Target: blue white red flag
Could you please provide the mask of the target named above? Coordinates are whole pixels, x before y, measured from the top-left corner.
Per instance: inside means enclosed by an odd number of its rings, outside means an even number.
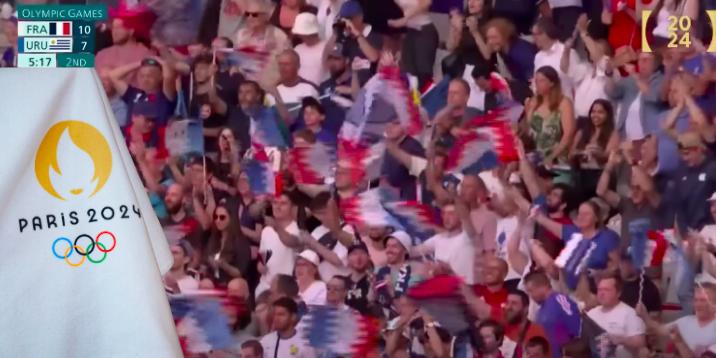
[[[361,226],[388,226],[396,228],[403,228],[400,224],[383,206],[384,191],[380,189],[372,189],[346,199],[340,200],[340,209],[346,223],[350,225]]]
[[[409,289],[407,295],[420,307],[425,310],[445,329],[452,334],[463,332],[470,327],[470,321],[468,321],[467,311],[461,291],[461,285],[464,283],[460,277],[451,275],[440,275],[419,283]]]
[[[276,183],[275,174],[269,157],[264,148],[261,144],[255,143],[253,145],[253,156],[244,160],[242,167],[249,178],[249,184],[253,193],[257,195],[272,195],[276,194]]]
[[[208,295],[201,294],[169,296],[170,307],[174,318],[178,335],[185,353],[198,354],[230,348],[234,341],[229,327],[229,323],[224,310],[224,302],[212,293]]]
[[[332,307],[331,306],[309,306],[308,311],[302,319],[301,333],[311,347],[321,350],[325,350],[337,355],[349,355],[355,357],[365,357],[370,355],[378,348],[380,328],[378,320],[374,318],[361,315],[353,310],[339,309]]]
[[[499,164],[499,159],[495,151],[494,143],[491,142],[491,138],[476,131],[474,131],[457,138],[454,144],[448,153],[445,166],[445,170],[450,173],[477,172],[491,169],[495,167]]]
[[[320,142],[317,142],[304,147],[294,147],[289,150],[289,168],[296,183],[310,185],[321,185],[325,183],[325,179],[331,177],[333,173],[331,172],[336,163],[336,153],[334,149]]]
[[[630,232],[632,238],[630,248],[633,263],[637,268],[654,267],[661,266],[673,240],[668,237],[673,235],[673,230],[661,231],[656,231],[650,230],[643,234],[637,234]]]
[[[277,110],[275,107],[261,107],[252,113],[251,112],[250,132],[253,143],[258,143],[266,147],[273,147],[284,148],[288,147],[288,142],[286,137],[284,136],[283,125]]]
[[[447,104],[447,96],[449,85],[451,79],[446,75],[440,82],[429,84],[431,85],[421,91],[421,105],[428,114],[428,118],[432,120],[440,110],[444,108]]]
[[[591,240],[585,239],[581,233],[574,233],[555,261],[555,264],[564,271],[566,283],[570,289],[576,288],[580,275],[587,268],[587,264],[592,251],[596,248],[596,244]]]
[[[407,134],[411,136],[418,135],[422,130],[423,126],[421,118],[419,98],[416,98],[413,94],[409,79],[400,74],[400,70],[396,65],[389,67],[382,67],[378,74],[384,83],[383,89],[381,92],[385,99],[394,106],[396,114]]]
[[[439,222],[436,214],[434,210],[431,206],[415,201],[400,201],[398,202],[388,202],[383,204],[385,208],[401,225],[408,234],[412,237],[424,241],[433,236],[439,226]]]
[[[246,77],[252,80],[256,80],[260,74],[264,71],[270,62],[271,56],[270,51],[254,47],[242,47],[237,49],[231,48],[216,49],[215,51],[228,54],[227,59],[230,66],[238,67]]]
[[[339,134],[339,138],[356,143],[376,143],[383,140],[385,131],[388,124],[392,122],[397,116],[396,112],[392,104],[387,101],[381,96],[381,92],[385,89],[384,82],[379,75],[375,75],[366,83],[347,113]]]
[[[347,140],[339,139],[338,146],[338,167],[349,170],[353,183],[360,183],[364,180],[369,181],[380,177],[383,160],[384,159],[385,145],[384,141],[373,144],[364,142],[352,142]]]

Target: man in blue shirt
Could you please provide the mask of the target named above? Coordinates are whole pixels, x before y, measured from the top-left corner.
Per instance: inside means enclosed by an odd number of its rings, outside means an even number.
[[[567,296],[552,290],[551,284],[549,279],[545,273],[539,271],[535,271],[524,277],[525,286],[525,290],[533,301],[538,303],[540,307],[536,317],[536,323],[542,326],[545,331],[552,350],[552,358],[561,358],[561,350],[564,345],[574,338],[579,336],[581,325],[581,317],[579,309],[576,303]]]

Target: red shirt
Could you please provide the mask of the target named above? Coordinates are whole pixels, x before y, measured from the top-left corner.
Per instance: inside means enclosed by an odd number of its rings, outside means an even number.
[[[519,344],[515,351],[517,358],[521,358],[523,355],[523,350],[525,345],[531,338],[539,336],[547,339],[547,336],[543,328],[539,325],[531,321],[529,326],[522,341],[523,342],[518,342],[522,331],[522,327],[518,324],[509,324],[505,323],[505,336],[514,342]],[[547,356],[551,356],[551,354],[548,350]]]
[[[506,303],[508,294],[507,288],[503,286],[501,289],[495,292],[489,290],[486,286],[482,285],[474,285],[473,290],[476,295],[483,298],[487,304],[491,306],[491,318],[496,320],[501,321],[503,316],[503,307]]]

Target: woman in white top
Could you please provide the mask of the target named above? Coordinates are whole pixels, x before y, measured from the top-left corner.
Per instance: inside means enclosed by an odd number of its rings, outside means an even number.
[[[429,10],[433,0],[395,0],[396,4],[402,9],[404,16],[401,18],[388,20],[388,26],[395,28],[406,28],[407,31],[402,41],[401,58],[401,69],[419,78],[421,86],[428,81],[432,80],[433,70],[439,39],[438,33],[429,15]]]
[[[299,288],[299,294],[301,298],[306,305],[326,305],[327,286],[320,278],[318,271],[319,258],[318,254],[310,250],[304,250],[296,259],[294,272]]]
[[[651,3],[655,5],[652,16],[656,15],[656,26],[653,31],[653,35],[663,41],[672,42],[671,31],[675,26],[680,34],[680,28],[681,16],[688,16],[691,20],[692,27],[698,18],[699,0],[660,0]],[[673,16],[677,17],[674,25],[674,19],[669,19]]]

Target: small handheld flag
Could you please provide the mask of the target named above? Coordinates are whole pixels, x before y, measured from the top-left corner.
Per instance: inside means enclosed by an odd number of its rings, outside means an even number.
[[[326,306],[309,306],[308,311],[302,320],[306,323],[302,328],[301,333],[309,345],[317,349],[323,349],[335,354],[346,354],[356,357],[365,357],[372,353],[378,348],[379,330],[379,323],[377,319],[361,315],[353,310],[347,310]]]

